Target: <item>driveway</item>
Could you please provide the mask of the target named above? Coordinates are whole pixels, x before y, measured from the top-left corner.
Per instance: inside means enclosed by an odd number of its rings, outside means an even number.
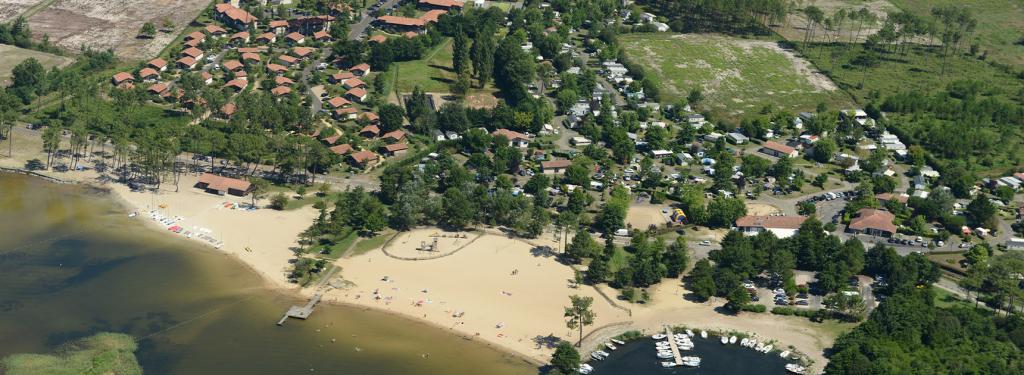
[[[350,32],[348,35],[348,40],[358,40],[362,34],[363,35],[371,24],[376,18],[372,16],[364,9],[361,13],[361,19],[356,23],[350,26]],[[382,4],[381,9],[389,8],[395,5],[399,0],[387,0]]]

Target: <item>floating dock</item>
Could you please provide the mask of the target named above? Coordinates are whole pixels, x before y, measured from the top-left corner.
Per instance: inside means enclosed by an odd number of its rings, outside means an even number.
[[[322,298],[322,294],[317,293],[303,306],[292,306],[277,323],[280,327],[289,318],[296,318],[305,320],[311,315],[315,308]]]
[[[676,343],[674,334],[671,327],[665,325],[665,334],[667,335],[670,346],[671,351],[673,355],[676,365],[683,365],[683,362],[681,354]]]

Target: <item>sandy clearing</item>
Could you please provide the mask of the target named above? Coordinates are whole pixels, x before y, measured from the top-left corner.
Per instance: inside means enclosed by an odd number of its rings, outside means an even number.
[[[0,44],[0,85],[7,85],[14,67],[19,63],[31,57],[37,59],[44,67],[48,69],[54,66],[63,67],[70,64],[75,60],[69,57],[60,56],[43,52],[19,48],[14,46]]]
[[[399,233],[383,248],[392,257],[411,259],[429,259],[447,256],[466,247],[479,238],[481,233],[464,231],[456,232],[446,231],[436,228],[423,228]],[[435,239],[437,248],[430,251],[425,248],[433,246]]]
[[[83,45],[98,49],[113,49],[118,56],[139,59],[151,58],[157,54],[208,5],[210,1],[198,0],[162,0],[144,1],[122,0],[58,0],[52,5],[32,16],[28,21],[36,38],[46,33],[56,45],[68,49],[76,50]],[[176,26],[171,33],[158,33],[153,39],[137,39],[136,35],[145,22],[152,22],[159,26],[164,18],[170,19]]]
[[[757,216],[764,216],[777,214],[781,214],[782,210],[770,204],[760,203],[746,202],[747,214]]]
[[[554,336],[569,340],[578,339],[577,332],[566,328],[563,313],[571,294],[594,297],[595,327],[628,319],[627,313],[612,306],[591,287],[572,287],[574,271],[533,246],[524,242],[499,235],[487,234],[464,249],[447,257],[431,260],[409,261],[392,258],[377,250],[356,257],[339,260],[336,264],[342,267],[341,277],[355,285],[345,289],[331,290],[325,297],[326,301],[342,302],[381,309],[413,317],[451,330],[460,334],[484,340],[541,362],[549,360],[551,349],[542,343],[547,336]],[[374,298],[374,291],[379,291],[381,298]]]
[[[664,225],[667,221],[665,215],[661,210],[672,208],[667,205],[660,205],[641,203],[633,203],[629,207],[625,221],[632,228],[640,230],[645,230],[652,225],[660,227]]]
[[[0,0],[0,22],[4,22],[13,19],[18,15],[23,13],[34,5],[44,0]]]

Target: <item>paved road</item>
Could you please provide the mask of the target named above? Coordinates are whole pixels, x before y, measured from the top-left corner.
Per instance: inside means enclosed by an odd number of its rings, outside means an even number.
[[[359,39],[365,32],[370,25],[376,18],[372,16],[364,9],[361,13],[361,19],[356,23],[350,26],[350,32],[347,39],[354,40]],[[397,3],[399,0],[387,0],[382,4],[381,9],[389,8]]]

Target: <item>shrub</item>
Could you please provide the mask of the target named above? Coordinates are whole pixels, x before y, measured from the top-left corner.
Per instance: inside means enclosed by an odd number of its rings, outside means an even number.
[[[270,208],[277,210],[283,210],[288,202],[288,199],[283,193],[279,193],[271,198],[270,204]]]
[[[741,311],[745,311],[757,313],[763,313],[767,311],[767,307],[765,305],[759,304],[746,304],[741,307]]]

